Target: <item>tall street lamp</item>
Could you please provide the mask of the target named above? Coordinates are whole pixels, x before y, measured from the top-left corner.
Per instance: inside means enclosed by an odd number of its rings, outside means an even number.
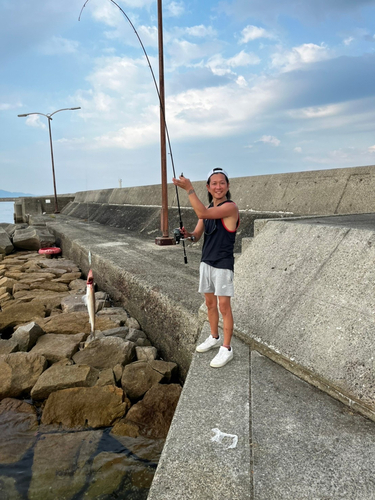
[[[55,176],[54,159],[52,141],[51,125],[52,117],[55,114],[61,111],[68,110],[75,110],[82,109],[79,107],[75,107],[73,108],[66,108],[60,109],[52,113],[46,114],[36,112],[18,115],[18,117],[26,117],[32,115],[40,115],[45,116],[48,120],[49,132],[50,146],[52,166],[53,180],[54,189],[55,209],[55,213],[59,213],[58,206],[57,198],[56,183]]]

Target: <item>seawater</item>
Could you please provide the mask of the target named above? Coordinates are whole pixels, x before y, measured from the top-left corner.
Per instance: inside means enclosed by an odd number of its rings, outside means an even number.
[[[11,202],[0,202],[0,223],[13,223],[14,221],[14,203],[13,201]]]

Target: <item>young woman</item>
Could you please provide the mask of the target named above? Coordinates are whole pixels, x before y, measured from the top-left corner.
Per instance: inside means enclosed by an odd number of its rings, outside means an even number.
[[[187,191],[189,197],[189,201],[199,220],[193,232],[188,232],[184,227],[181,231],[184,237],[192,237],[193,241],[198,241],[204,233],[200,274],[199,292],[204,294],[208,312],[211,334],[205,341],[195,349],[199,352],[205,352],[214,348],[220,347],[218,354],[214,357],[210,364],[211,367],[221,367],[228,363],[233,357],[233,350],[230,345],[233,332],[233,318],[231,306],[231,298],[234,294],[233,284],[234,256],[233,252],[236,233],[239,223],[239,213],[236,204],[230,200],[229,183],[229,176],[222,168],[215,168],[208,173],[207,180],[207,187],[209,202],[207,207],[200,201],[195,192],[190,180],[182,176],[177,179],[173,178],[174,184]],[[218,332],[219,310],[222,315],[224,336],[223,344]]]

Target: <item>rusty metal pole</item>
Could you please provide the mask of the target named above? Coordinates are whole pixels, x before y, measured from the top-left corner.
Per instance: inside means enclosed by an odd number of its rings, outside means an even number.
[[[167,165],[166,142],[165,106],[164,72],[163,38],[162,4],[162,0],[158,0],[158,39],[159,61],[159,84],[160,106],[160,132],[161,154],[161,172],[162,194],[161,225],[162,236],[155,239],[155,243],[159,245],[169,245],[174,244],[174,238],[169,238],[168,217],[168,199],[167,176]]]

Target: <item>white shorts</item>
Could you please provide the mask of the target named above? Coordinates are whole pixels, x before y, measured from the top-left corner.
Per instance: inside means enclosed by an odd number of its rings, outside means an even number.
[[[212,293],[217,296],[226,296],[233,297],[234,293],[233,278],[234,274],[232,270],[215,268],[201,261],[200,266],[200,272],[199,293]]]

